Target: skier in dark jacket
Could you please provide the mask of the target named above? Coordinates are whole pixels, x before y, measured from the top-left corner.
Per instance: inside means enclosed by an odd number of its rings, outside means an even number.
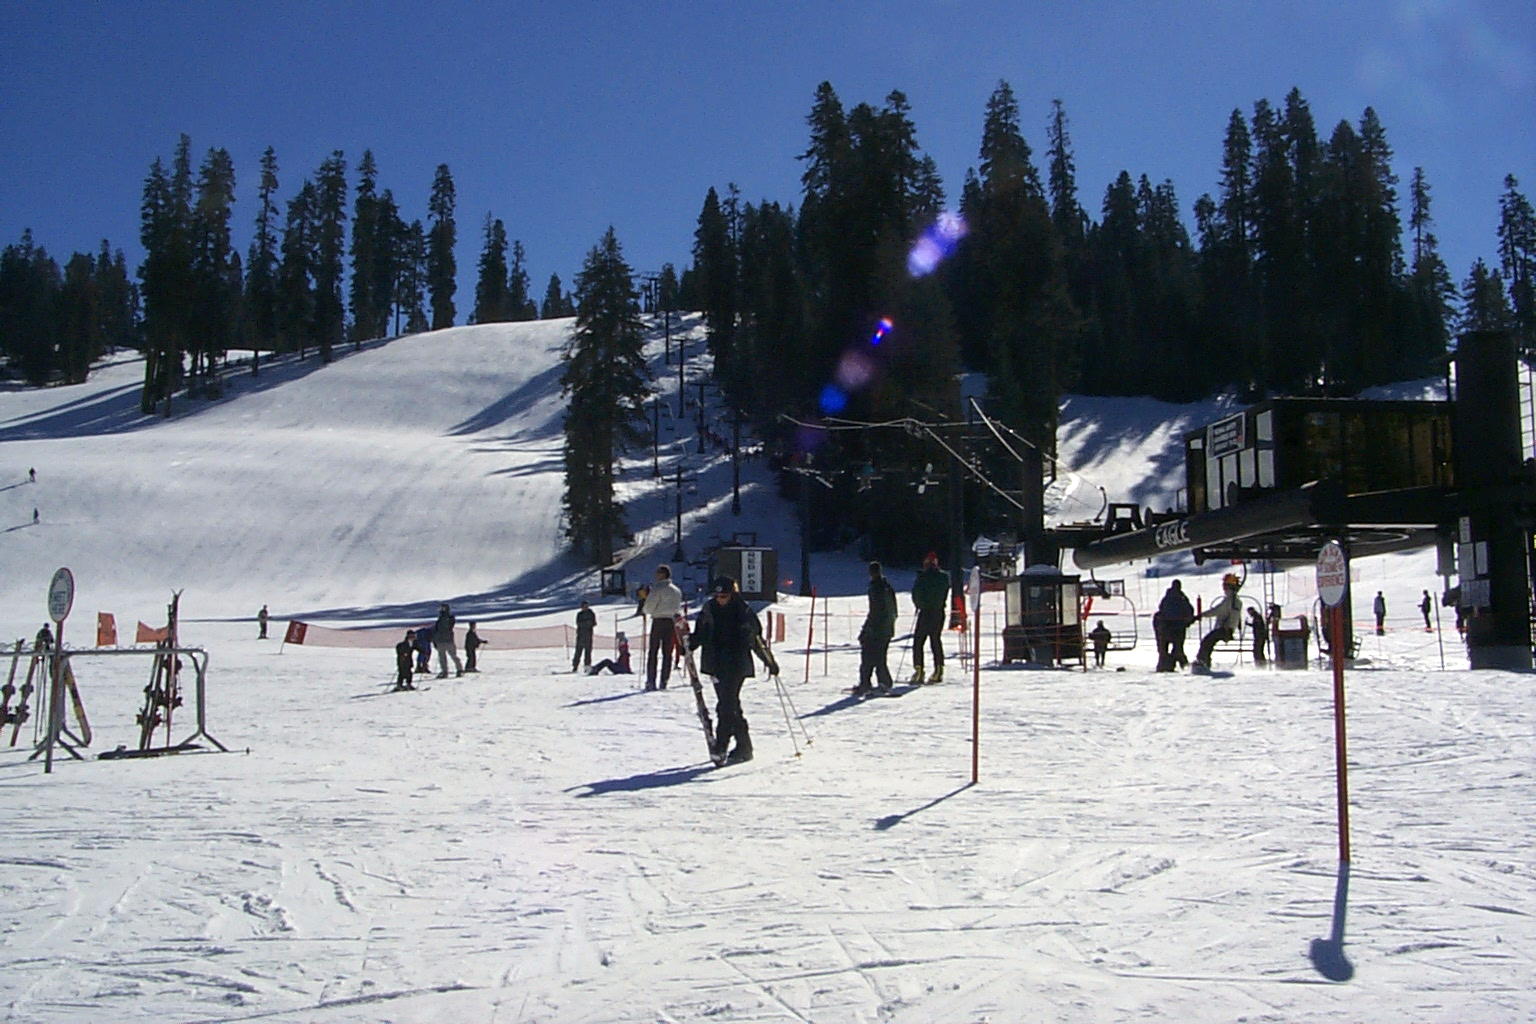
[[[626,634],[621,631],[616,634],[617,654],[616,658],[603,659],[588,669],[588,675],[598,675],[605,669],[614,674],[632,674],[633,670],[631,662],[630,649]]]
[[[1257,608],[1249,607],[1247,611],[1248,625],[1251,633],[1252,643],[1252,652],[1255,665],[1262,666],[1267,663],[1267,655],[1268,627],[1264,617]]]
[[[408,630],[401,641],[395,647],[397,666],[397,676],[394,687],[395,690],[406,690],[415,688],[412,682],[413,670],[413,661],[416,644],[416,635],[414,631]]]
[[[415,672],[425,674],[430,672],[430,658],[432,647],[432,626],[420,626],[415,631],[415,646],[417,657]]]
[[[438,617],[432,631],[432,645],[437,650],[439,671],[437,678],[447,678],[447,665],[450,655],[458,677],[463,675],[463,668],[457,652],[456,640],[454,632],[456,620],[446,602],[440,605]]]
[[[1113,636],[1101,619],[1093,630],[1089,632],[1088,637],[1092,644],[1094,653],[1095,667],[1104,667],[1108,648]]]
[[[748,724],[741,705],[740,692],[745,679],[754,676],[753,654],[761,659],[772,675],[778,675],[778,665],[762,640],[760,623],[756,614],[737,591],[735,580],[728,576],[721,576],[714,581],[711,600],[700,609],[688,639],[689,650],[701,650],[700,671],[713,677],[717,699],[714,755],[725,754],[734,739],[735,745],[726,757],[726,764],[752,760],[753,753]]]
[[[897,610],[896,597],[889,581],[884,577],[879,561],[873,561],[869,564],[868,611],[858,637],[861,651],[859,683],[853,692],[861,696],[874,692],[870,679],[875,678],[882,691],[888,692],[894,687],[887,663],[888,648],[894,633]]]
[[[940,568],[937,553],[930,552],[924,557],[923,568],[916,578],[912,591],[912,599],[917,612],[913,638],[913,655],[914,673],[911,682],[915,684],[942,682],[944,659],[942,634],[946,617],[950,582],[948,575]],[[933,675],[925,680],[924,665],[924,641],[931,649],[934,667]]]
[[[466,655],[464,671],[468,673],[478,673],[477,662],[477,651],[480,646],[486,645],[487,641],[483,640],[476,631],[476,623],[472,622],[468,624],[464,645]]]
[[[575,673],[584,660],[586,668],[590,669],[591,665],[593,638],[597,620],[587,601],[583,599],[576,617],[576,637],[571,671]]]
[[[1187,596],[1183,593],[1180,580],[1174,580],[1160,602],[1155,621],[1158,650],[1157,672],[1172,672],[1176,667],[1187,667],[1188,660],[1183,647],[1187,630],[1194,619],[1194,610]]]

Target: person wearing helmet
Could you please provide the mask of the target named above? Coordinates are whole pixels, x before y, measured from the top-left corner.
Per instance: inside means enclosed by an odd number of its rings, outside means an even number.
[[[742,708],[740,693],[745,679],[754,676],[753,654],[758,656],[772,675],[778,675],[778,665],[762,639],[760,623],[756,614],[738,592],[735,579],[721,575],[712,583],[710,600],[700,609],[688,638],[689,650],[701,650],[700,671],[713,677],[717,699],[714,755],[725,754],[726,764],[752,760],[753,752],[748,723]]]
[[[613,658],[603,659],[588,669],[588,675],[597,675],[605,669],[614,674],[632,674],[629,645],[626,634],[622,631],[616,633],[617,657]]]
[[[933,674],[925,681],[935,683],[941,682],[943,677],[944,657],[942,635],[946,615],[950,582],[947,574],[940,568],[937,553],[929,552],[923,560],[923,568],[916,578],[912,590],[912,599],[917,612],[913,638],[913,654],[914,674],[911,680],[913,684],[925,683],[924,651],[925,641],[933,656]]]
[[[1242,626],[1242,610],[1238,592],[1242,581],[1234,574],[1228,573],[1223,578],[1223,597],[1208,610],[1202,613],[1200,617],[1214,620],[1214,627],[1203,637],[1192,668],[1196,673],[1209,673],[1212,652],[1218,643],[1233,639]]]

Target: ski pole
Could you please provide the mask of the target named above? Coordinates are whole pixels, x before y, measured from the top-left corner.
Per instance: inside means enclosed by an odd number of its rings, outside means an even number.
[[[801,735],[804,739],[806,747],[812,745],[812,741],[789,694],[786,686],[776,673],[773,677],[792,740],[795,745],[796,757],[800,756],[799,746],[795,738],[795,726],[798,725]]]
[[[900,679],[904,670],[908,644],[907,641],[911,639],[916,632],[917,617],[917,613],[914,612],[913,624],[912,629],[906,637],[900,638],[895,641],[900,645],[901,651],[901,656],[899,661],[898,668],[895,674],[896,678]]]

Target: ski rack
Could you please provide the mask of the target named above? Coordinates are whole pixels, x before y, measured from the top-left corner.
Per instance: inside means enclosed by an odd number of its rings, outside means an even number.
[[[153,756],[191,751],[201,748],[194,741],[202,738],[220,751],[227,752],[227,748],[206,730],[206,680],[209,658],[206,649],[198,647],[156,647],[152,648],[122,648],[67,650],[59,652],[66,661],[82,657],[186,655],[193,665],[196,675],[195,698],[196,730],[180,742],[157,748],[130,750],[123,748],[98,754],[98,759],[114,759]],[[47,720],[50,725],[43,741],[28,759],[33,760],[46,754],[51,746],[57,745],[77,760],[85,759],[61,734],[66,734],[80,746],[85,745],[58,722],[51,708]]]

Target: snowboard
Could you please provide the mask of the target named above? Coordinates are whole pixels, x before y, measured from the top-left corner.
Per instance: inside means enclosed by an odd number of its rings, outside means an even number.
[[[701,682],[691,651],[688,647],[689,629],[685,618],[680,615],[674,619],[677,639],[682,651],[682,659],[686,675],[695,697],[697,712],[703,731],[711,761],[718,767],[726,763],[725,751],[717,751],[714,726],[705,699]]]

